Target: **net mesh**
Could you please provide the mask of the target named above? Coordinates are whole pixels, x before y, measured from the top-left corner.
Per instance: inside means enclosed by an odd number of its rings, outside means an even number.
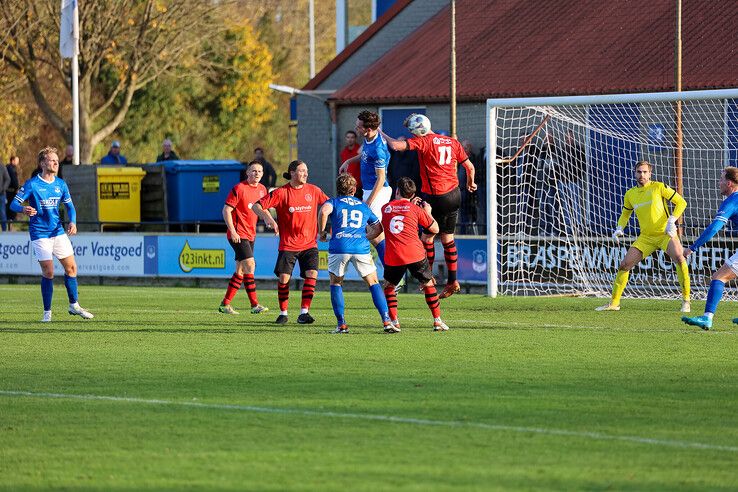
[[[499,262],[499,293],[511,295],[591,294],[605,297],[610,295],[613,279],[621,260],[639,232],[635,214],[630,218],[625,237],[618,242],[610,238],[621,213],[625,191],[635,185],[633,166],[638,160],[647,160],[654,166],[652,179],[676,188],[677,137],[676,105],[681,103],[683,140],[682,145],[683,195],[689,204],[683,218],[681,242],[688,246],[712,220],[722,199],[717,186],[720,170],[727,165],[735,165],[738,142],[738,104],[736,100],[716,99],[696,101],[558,106],[497,107],[496,134],[497,154]],[[680,294],[675,268],[665,251],[657,251],[633,269],[624,297],[678,298]],[[693,298],[704,298],[711,273],[736,249],[736,233],[729,224],[709,243],[689,259]],[[725,295],[735,299],[737,293],[730,288]]]

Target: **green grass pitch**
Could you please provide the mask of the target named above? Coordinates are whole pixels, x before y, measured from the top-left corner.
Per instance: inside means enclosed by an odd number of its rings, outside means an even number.
[[[262,290],[259,299],[273,310],[264,315],[249,315],[243,291],[234,304],[243,314],[229,317],[216,311],[224,290],[184,288],[81,286],[81,304],[97,315],[91,322],[67,315],[63,285],[57,280],[53,324],[41,325],[40,290],[37,285],[2,285],[0,327],[0,490],[412,490],[736,490],[738,486],[738,337],[729,319],[738,314],[735,304],[722,303],[712,332],[706,332],[681,324],[678,301],[625,300],[621,312],[594,313],[598,299],[489,298],[460,294],[442,302],[443,314],[452,331],[432,333],[430,314],[420,294],[399,295],[402,334],[384,335],[367,291],[346,294],[350,335],[330,335],[335,323],[328,291],[318,290],[312,310],[317,322],[306,327],[295,323],[300,293],[291,291],[291,320],[287,326],[276,326],[276,293]],[[701,313],[703,303],[695,302],[692,310]]]

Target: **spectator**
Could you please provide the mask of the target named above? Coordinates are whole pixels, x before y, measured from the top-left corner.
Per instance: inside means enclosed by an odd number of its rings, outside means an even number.
[[[162,145],[163,151],[160,155],[157,156],[156,161],[158,162],[174,160],[179,160],[179,157],[173,149],[172,151],[172,141],[168,138],[164,140]]]
[[[460,187],[461,191],[461,204],[460,211],[459,232],[463,234],[469,233],[474,234],[478,234],[477,221],[478,223],[478,203],[479,177],[475,172],[475,182],[478,186],[478,189],[471,192],[464,188]],[[472,164],[478,169],[477,157],[473,150],[471,142],[465,139],[460,142]],[[466,169],[460,165],[457,169],[458,180],[462,183],[466,182]]]
[[[357,144],[357,136],[355,131],[350,130],[345,133],[345,140],[346,146],[341,150],[339,166],[347,160],[358,155],[361,147]],[[362,199],[363,190],[361,180],[361,167],[359,162],[356,162],[349,165],[347,171],[350,174],[357,180],[357,189],[356,194],[359,199]]]
[[[59,178],[63,179],[63,167],[69,165],[73,165],[74,147],[71,145],[66,146],[64,159],[59,162],[59,171],[57,175]]]
[[[125,156],[120,153],[120,141],[114,140],[111,145],[109,153],[101,159],[100,165],[124,165],[128,162]]]
[[[0,226],[3,232],[4,231],[8,230],[7,217],[7,200],[6,195],[11,183],[11,178],[8,170],[6,166],[0,166]]]
[[[263,184],[270,190],[276,186],[277,176],[275,170],[270,162],[265,159],[263,150],[260,146],[254,149],[254,156],[253,160],[259,162],[262,166],[264,171],[263,180]]]
[[[7,169],[10,180],[9,186],[6,191],[6,218],[11,221],[16,220],[16,213],[10,209],[10,204],[15,196],[20,185],[20,177],[19,175],[21,170],[19,164],[19,156],[11,156]],[[13,229],[9,225],[9,230]]]

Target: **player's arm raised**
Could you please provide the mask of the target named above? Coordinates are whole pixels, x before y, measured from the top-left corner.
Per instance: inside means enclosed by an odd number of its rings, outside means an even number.
[[[409,147],[407,141],[400,140],[392,138],[380,129],[381,134],[386,141],[389,148],[395,151],[406,151]]]
[[[430,204],[426,201],[421,201],[421,206],[430,218],[432,222],[429,226],[424,228],[428,233],[433,234],[437,234],[440,230],[439,226],[436,220],[432,218],[431,211],[432,213],[432,208]]]

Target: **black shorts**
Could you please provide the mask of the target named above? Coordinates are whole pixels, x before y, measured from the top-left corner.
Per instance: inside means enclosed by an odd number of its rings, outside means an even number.
[[[254,257],[253,251],[254,241],[250,241],[243,239],[238,243],[233,242],[229,238],[229,243],[234,251],[235,255],[235,260],[239,262]]]
[[[434,278],[432,272],[428,259],[424,257],[421,261],[401,266],[394,266],[386,265],[384,268],[384,279],[389,283],[396,286],[404,276],[405,271],[409,271],[412,276],[418,280],[421,284],[425,284]]]
[[[461,195],[460,188],[458,187],[453,190],[445,194],[439,195],[431,195],[425,194],[423,198],[430,204],[432,208],[431,215],[437,222],[439,226],[439,232],[443,234],[454,234],[456,227],[458,218],[458,214],[461,203]]]
[[[274,271],[275,275],[287,274],[291,276],[296,262],[298,262],[300,267],[300,276],[306,279],[306,272],[310,270],[318,270],[319,262],[318,248],[312,248],[302,251],[279,251],[277,260]]]

